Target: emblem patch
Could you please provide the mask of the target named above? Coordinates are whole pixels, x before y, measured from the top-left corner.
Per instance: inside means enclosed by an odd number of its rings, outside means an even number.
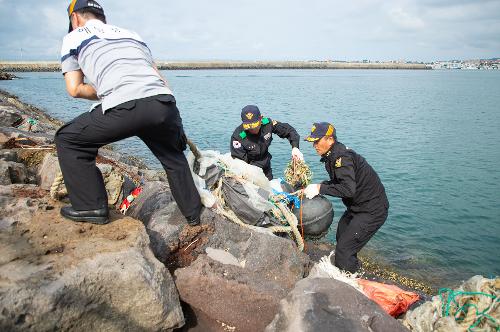
[[[264,139],[267,140],[271,137],[271,133],[266,133],[268,134],[264,135]]]
[[[336,159],[335,163],[335,167],[338,168],[342,166],[342,159],[341,157],[337,159]]]
[[[233,143],[233,147],[236,149],[241,148],[241,143],[238,141],[234,140]]]
[[[316,130],[316,126],[314,124],[311,129],[311,133],[312,133]]]
[[[254,114],[250,112],[246,114],[247,119],[250,120],[253,118]]]
[[[274,126],[278,124],[278,121],[274,120],[272,121],[273,125]]]

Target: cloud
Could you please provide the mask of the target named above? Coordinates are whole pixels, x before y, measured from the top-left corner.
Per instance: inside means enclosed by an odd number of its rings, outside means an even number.
[[[167,60],[204,60],[217,59],[240,60],[294,60],[325,59],[358,60],[364,59],[381,60],[400,59],[430,61],[453,55],[453,58],[474,58],[498,56],[500,52],[498,37],[500,30],[500,0],[360,0],[349,2],[337,0],[216,0],[212,1],[188,0],[167,3],[161,0],[142,1],[139,6],[133,0],[99,0],[105,9],[109,23],[138,32],[148,44],[156,58]],[[0,0],[0,59],[19,59],[21,47],[24,57],[35,59],[58,59],[61,40],[67,30],[66,9],[69,1],[63,0],[39,1],[34,0],[16,1]]]
[[[412,30],[419,30],[425,27],[425,24],[423,20],[415,15],[409,13],[402,8],[394,8],[389,12],[389,16],[393,23],[394,23],[399,27],[403,29]]]

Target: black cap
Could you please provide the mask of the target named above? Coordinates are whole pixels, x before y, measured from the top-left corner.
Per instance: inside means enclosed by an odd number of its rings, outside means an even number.
[[[244,130],[255,128],[261,123],[261,115],[260,111],[258,107],[254,105],[248,105],[243,108],[241,112],[241,116],[243,127]]]
[[[318,123],[314,123],[311,129],[311,132],[304,140],[311,142],[315,142],[325,136],[331,136],[335,138],[336,136],[336,132],[335,128],[332,124],[325,122],[320,122]]]
[[[104,11],[101,5],[95,1],[93,0],[72,0],[68,7],[67,11],[68,13],[68,17],[72,17],[71,16],[72,13],[82,9],[90,9],[97,14],[103,15],[104,17]],[[68,33],[69,33],[74,30],[73,29],[71,24],[71,20],[70,19]]]

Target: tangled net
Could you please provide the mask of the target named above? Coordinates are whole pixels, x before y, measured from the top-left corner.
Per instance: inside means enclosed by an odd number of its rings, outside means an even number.
[[[295,188],[306,187],[312,181],[313,174],[308,165],[302,160],[291,160],[288,164],[284,172],[285,180],[287,182]]]

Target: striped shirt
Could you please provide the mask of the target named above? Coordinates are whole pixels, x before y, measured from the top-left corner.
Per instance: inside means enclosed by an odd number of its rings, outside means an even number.
[[[137,33],[106,24],[96,19],[92,19],[86,22],[85,26],[75,29],[64,37],[61,53],[61,65],[63,74],[71,71],[82,70],[87,82],[94,87],[102,103],[103,112],[127,101],[163,94],[173,94],[153,67],[154,63],[150,50]]]

